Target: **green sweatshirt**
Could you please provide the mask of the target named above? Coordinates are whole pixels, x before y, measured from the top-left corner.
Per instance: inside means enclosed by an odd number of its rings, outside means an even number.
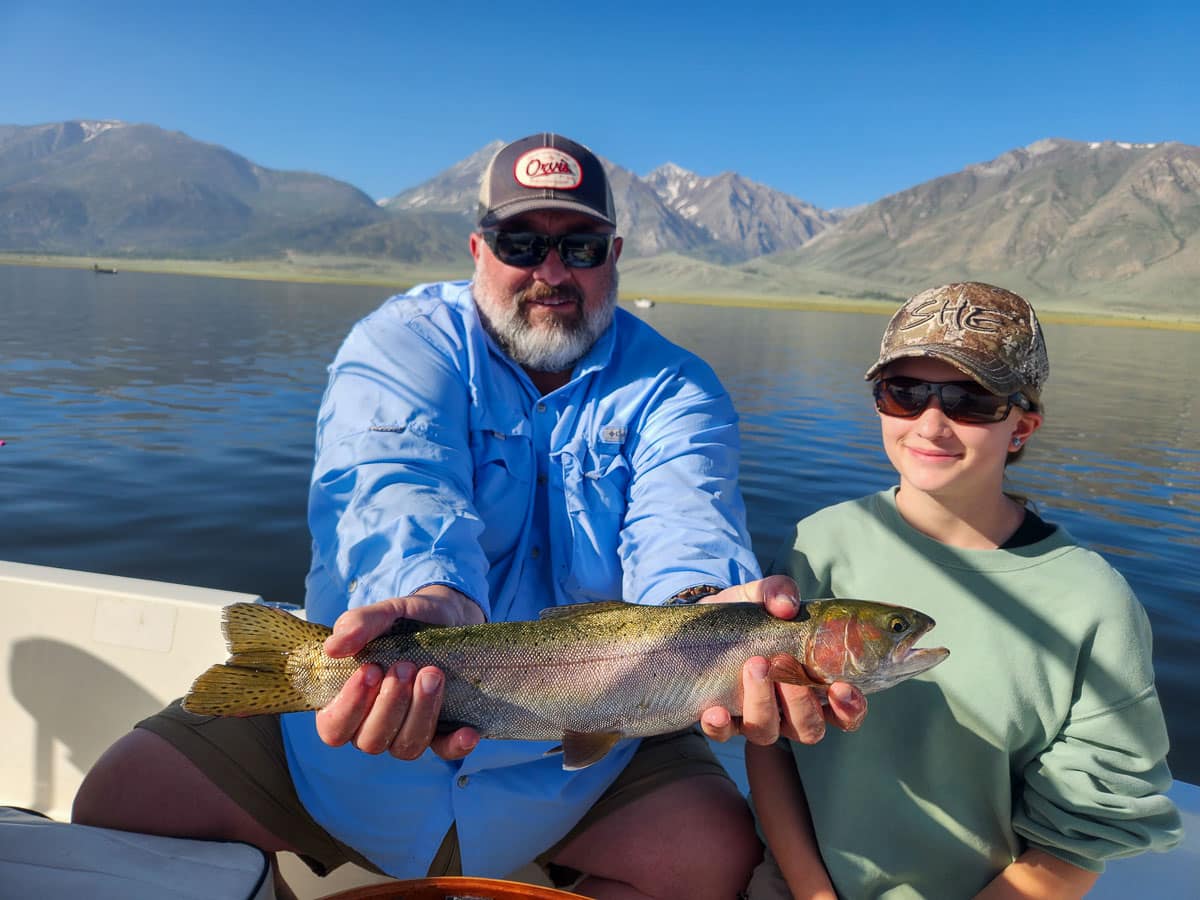
[[[852,898],[950,898],[971,896],[1030,845],[1084,868],[1101,872],[1107,859],[1173,847],[1181,838],[1180,814],[1163,794],[1172,781],[1165,760],[1169,742],[1154,683],[1149,622],[1125,580],[1097,554],[1079,546],[1061,527],[1036,544],[1012,550],[963,550],[934,541],[909,526],[897,512],[893,489],[823,510],[798,523],[792,541],[772,567],[797,579],[803,597],[857,598],[910,606],[931,615],[938,624],[919,645],[949,647],[949,659],[918,677],[871,697],[864,726],[856,733],[830,732],[817,746],[792,746],[826,865],[840,894]]]

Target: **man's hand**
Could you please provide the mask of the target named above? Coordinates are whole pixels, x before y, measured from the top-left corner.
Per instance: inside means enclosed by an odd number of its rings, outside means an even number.
[[[399,661],[384,672],[378,665],[364,665],[351,677],[331,703],[316,715],[317,730],[322,741],[334,747],[350,742],[364,752],[375,754],[387,752],[400,759],[417,759],[428,747],[443,758],[451,760],[465,757],[479,742],[479,734],[467,726],[445,735],[436,736],[436,726],[443,699],[444,674],[432,665],[418,670],[411,662]],[[440,625],[481,624],[485,619],[479,607],[460,592],[443,585],[429,585],[406,597],[395,598],[349,610],[339,617],[324,645],[327,655],[337,658],[352,656],[373,639],[387,632],[397,618],[408,618]]]
[[[822,705],[817,694],[807,686],[767,681],[768,660],[758,655],[746,661],[742,671],[743,693],[743,710],[740,724],[724,707],[711,707],[701,716],[701,726],[706,736],[724,742],[740,732],[750,742],[763,745],[773,744],[780,736],[806,744],[816,743],[824,737],[826,721],[845,731],[853,731],[860,727],[867,710],[866,699],[860,690],[846,683],[836,682],[828,687],[828,706]],[[760,580],[732,587],[703,599],[702,603],[747,602],[762,604],[773,616],[786,619],[794,618],[800,610],[799,590],[789,576],[773,575]]]

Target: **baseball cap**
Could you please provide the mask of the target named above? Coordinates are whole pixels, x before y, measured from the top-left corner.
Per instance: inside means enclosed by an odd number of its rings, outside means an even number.
[[[583,213],[615,227],[616,217],[611,188],[603,165],[591,150],[579,143],[554,133],[540,133],[511,142],[499,150],[489,163],[481,182],[477,219],[480,227],[491,227],[508,218],[533,210],[560,209]]]
[[[890,320],[882,339],[879,358],[866,373],[865,379],[873,379],[885,365],[902,358],[929,357],[950,363],[996,395],[1006,396],[1020,391],[1036,402],[1049,374],[1049,362],[1042,331],[1033,308],[1024,299],[1011,291],[981,282],[950,283],[918,293],[905,302]]]

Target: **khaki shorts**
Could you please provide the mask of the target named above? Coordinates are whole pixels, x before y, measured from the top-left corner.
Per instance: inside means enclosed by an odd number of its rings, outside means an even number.
[[[184,711],[178,699],[162,711],[136,724],[168,741],[204,773],[206,777],[271,832],[290,845],[317,875],[324,875],[349,861],[375,873],[385,874],[369,860],[325,831],[309,814],[297,796],[288,769],[278,716],[228,717],[197,716]],[[730,778],[697,728],[644,739],[621,774],[564,838],[537,858],[536,862],[548,870],[550,861],[567,842],[604,817],[656,787],[687,777],[704,774]],[[458,875],[462,872],[456,830],[452,825],[430,867],[428,875]],[[565,873],[552,872],[553,880],[561,882]]]

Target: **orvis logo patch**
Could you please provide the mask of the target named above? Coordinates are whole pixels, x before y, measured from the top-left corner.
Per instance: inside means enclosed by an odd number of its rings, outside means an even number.
[[[556,148],[543,147],[528,151],[518,158],[514,166],[514,176],[516,181],[526,188],[537,189],[572,190],[578,187],[582,180],[582,170],[578,161],[570,155]]]

